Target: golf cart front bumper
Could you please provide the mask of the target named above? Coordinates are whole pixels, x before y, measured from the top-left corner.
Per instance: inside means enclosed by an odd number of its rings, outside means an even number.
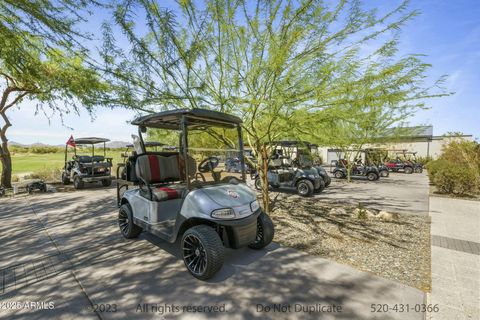
[[[317,178],[316,178],[312,181],[314,185],[314,188],[315,190],[320,188],[321,186],[321,180],[322,182],[323,178],[319,177]]]
[[[110,175],[97,175],[93,176],[85,175],[86,176],[80,175],[81,179],[86,182],[99,182],[105,180],[111,180],[112,178],[112,176]]]
[[[261,208],[251,215],[245,218],[218,222],[220,229],[220,234],[223,241],[225,247],[235,249],[247,246],[255,241],[257,232],[257,219],[261,212]]]

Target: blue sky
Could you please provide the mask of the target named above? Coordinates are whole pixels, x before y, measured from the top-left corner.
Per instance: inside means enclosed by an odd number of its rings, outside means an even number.
[[[426,61],[434,65],[428,75],[431,81],[443,75],[448,75],[446,86],[448,90],[456,93],[452,96],[429,100],[427,104],[429,110],[421,111],[410,120],[411,124],[433,124],[435,136],[449,132],[458,131],[480,137],[480,8],[478,0],[417,0],[411,2],[411,8],[421,10],[421,15],[417,17],[402,30],[401,37],[400,54],[422,53],[427,55]],[[9,140],[24,143],[32,143],[39,142],[51,144],[63,144],[72,133],[75,137],[86,136],[102,136],[115,140],[130,141],[130,135],[135,132],[135,128],[127,123],[135,117],[133,111],[98,109],[93,120],[84,112],[79,116],[73,114],[65,117],[63,126],[58,116],[54,115],[48,119],[41,114],[35,115],[34,103],[24,102],[20,108],[10,111],[10,116],[13,127],[8,130]],[[85,29],[92,33],[98,34],[100,19],[94,16],[94,21],[85,26]],[[386,2],[382,0],[367,0],[369,6],[384,6]]]

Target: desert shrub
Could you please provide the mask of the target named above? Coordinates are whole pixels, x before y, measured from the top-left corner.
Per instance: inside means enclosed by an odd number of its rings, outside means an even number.
[[[443,153],[439,159],[434,161],[430,161],[427,166],[430,182],[434,184],[440,192],[451,194],[464,195],[470,195],[480,193],[480,146],[478,143],[469,141],[453,141],[443,149]]]
[[[428,156],[424,157],[417,157],[417,163],[419,163],[425,166],[426,165],[433,160],[431,156]]]
[[[21,146],[16,145],[9,145],[8,147],[10,152],[12,155],[16,153],[28,153],[30,148]]]
[[[29,148],[31,153],[39,154],[56,153],[61,151],[59,147],[51,146],[34,146]]]
[[[31,174],[25,176],[25,179],[41,179],[47,182],[53,182],[60,181],[61,179],[61,169],[57,167],[52,168],[48,168],[44,168],[36,171],[31,173]]]

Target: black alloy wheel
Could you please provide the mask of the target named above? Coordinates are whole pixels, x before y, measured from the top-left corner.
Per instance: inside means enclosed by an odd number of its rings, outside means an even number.
[[[367,174],[367,179],[370,181],[374,181],[378,179],[379,178],[377,174],[373,172],[371,172]]]
[[[312,182],[308,180],[304,179],[303,179],[298,182],[296,187],[297,191],[297,192],[300,196],[307,197],[312,195],[314,191],[314,186]]]
[[[132,210],[129,204],[124,204],[119,208],[118,221],[119,228],[123,236],[128,239],[134,238],[138,237],[142,230],[140,227],[134,224]]]
[[[262,212],[257,219],[257,232],[255,241],[249,245],[249,248],[257,250],[261,249],[270,244],[274,237],[274,226],[272,221],[268,215]]]
[[[205,225],[198,225],[187,230],[182,237],[182,252],[185,265],[190,273],[195,277],[201,280],[205,280],[210,278],[220,270],[223,264],[224,256],[224,248],[221,240],[216,231],[212,227]]]
[[[345,176],[342,171],[338,170],[339,171],[335,171],[334,176],[335,178],[340,179],[344,178]]]
[[[404,168],[404,172],[407,174],[412,174],[413,172],[413,168],[409,166],[408,166]]]

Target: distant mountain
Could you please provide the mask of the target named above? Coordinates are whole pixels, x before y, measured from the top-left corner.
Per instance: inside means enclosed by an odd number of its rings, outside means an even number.
[[[27,145],[13,141],[9,141],[8,144],[12,146],[18,146],[23,147]]]
[[[26,147],[49,147],[54,146],[52,145],[46,144],[38,142],[36,143],[31,144],[27,144],[19,143],[14,141],[10,141],[7,143],[11,146]],[[53,145],[55,146],[63,146],[65,145]]]
[[[29,144],[24,144],[13,141],[9,141],[9,145],[11,146],[26,147],[24,148],[33,147],[48,147],[53,146],[58,147],[62,147],[66,146],[64,144],[56,145],[51,145],[38,142],[37,143]],[[106,142],[106,147],[111,148],[125,148],[127,144],[129,144],[132,142],[116,141],[112,141],[107,143]]]

